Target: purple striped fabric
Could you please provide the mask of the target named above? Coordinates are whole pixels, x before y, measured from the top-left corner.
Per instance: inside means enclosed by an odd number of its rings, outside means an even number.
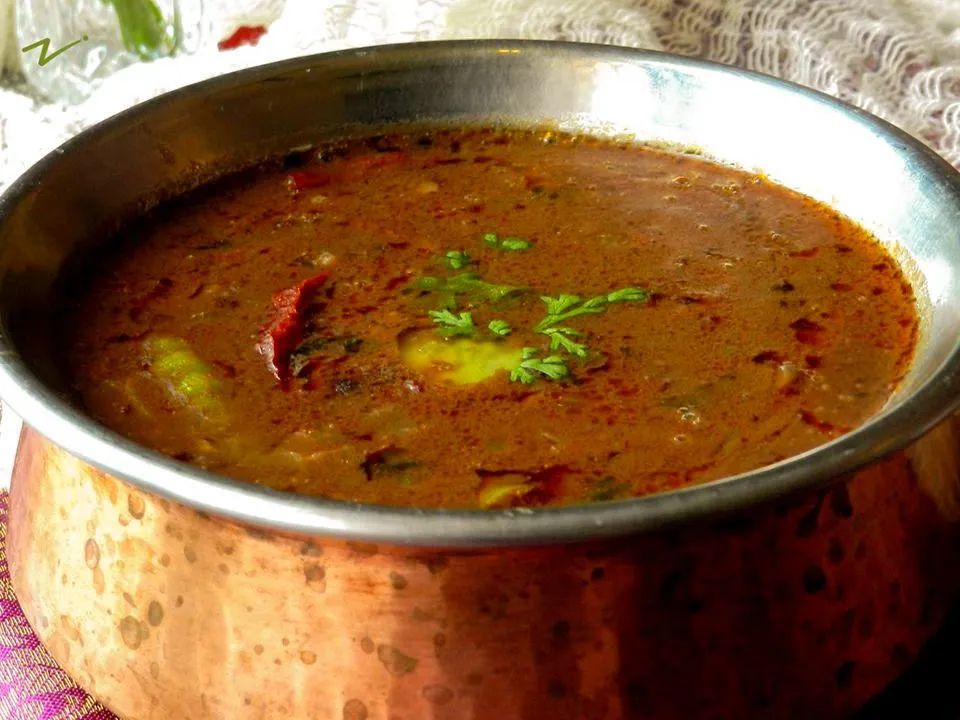
[[[4,720],[117,720],[116,716],[104,708],[80,688],[55,662],[40,643],[27,621],[14,595],[10,580],[5,549],[8,509],[8,494],[0,491],[0,717]]]

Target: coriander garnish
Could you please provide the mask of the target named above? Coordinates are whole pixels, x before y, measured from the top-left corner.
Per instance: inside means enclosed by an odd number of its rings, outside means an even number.
[[[569,327],[551,327],[542,332],[551,338],[550,350],[555,351],[561,349],[582,359],[587,356],[587,350],[585,345],[572,340],[571,337],[576,337],[583,334]]]
[[[513,328],[506,321],[498,319],[494,319],[488,323],[488,328],[490,332],[497,336],[503,337],[511,333]]]
[[[447,310],[441,310],[439,311],[431,311],[428,313],[432,320],[440,326],[438,329],[440,333],[446,336],[469,336],[473,334],[475,330],[471,312],[461,312],[457,315]]]
[[[440,297],[440,305],[444,308],[455,308],[457,304],[456,295],[468,295],[475,299],[484,300],[494,302],[499,301],[509,296],[524,292],[525,289],[506,285],[498,285],[486,282],[474,273],[466,272],[446,278],[426,276],[419,279],[415,287],[421,290],[431,292],[437,292]]]
[[[645,289],[634,287],[628,287],[610,292],[606,296],[608,303],[621,302],[647,302],[649,299],[649,294]]]
[[[457,270],[461,269],[473,263],[472,259],[466,251],[458,250],[450,250],[446,252],[445,257],[446,264],[450,269]]]
[[[564,359],[556,354],[541,359],[537,357],[539,350],[532,347],[524,347],[522,351],[522,362],[510,372],[511,381],[526,384],[532,384],[537,378],[538,374],[555,381],[563,380],[569,376],[569,370]]]
[[[546,315],[531,329],[550,338],[549,350],[554,353],[561,351],[585,361],[589,353],[586,344],[577,340],[584,334],[564,323],[579,316],[603,314],[610,304],[624,302],[648,302],[650,293],[639,287],[626,287],[584,299],[577,295],[563,293],[555,297],[542,295],[541,300],[546,306]],[[447,278],[427,276],[419,279],[415,285],[419,290],[438,293],[441,310],[430,311],[429,316],[438,326],[438,332],[447,337],[473,337],[477,331],[471,312],[450,312],[458,307],[458,295],[468,295],[470,308],[480,301],[496,302],[524,290],[520,288],[486,282],[474,273],[464,272]],[[541,358],[536,347],[524,347],[521,353],[521,362],[509,372],[511,381],[530,385],[540,377],[556,381],[567,379],[571,374],[565,358],[557,353]],[[485,243],[500,250],[516,251],[529,249],[533,244],[522,238],[499,238],[495,233],[486,233],[483,237]],[[451,269],[459,269],[472,262],[470,256],[463,250],[448,250],[443,258]],[[494,319],[487,324],[487,331],[501,339],[514,331],[511,325],[504,320]]]
[[[584,300],[577,295],[562,294],[555,298],[548,296],[542,296],[541,300],[547,305],[547,316],[534,327],[537,332],[543,332],[558,325],[563,322],[578,316],[590,314],[602,314],[609,303],[624,302],[646,302],[649,298],[648,292],[640,288],[627,287]]]
[[[508,252],[520,252],[528,250],[533,247],[533,243],[529,240],[521,237],[511,236],[500,238],[493,232],[483,234],[483,241],[489,246],[495,249]]]
[[[547,315],[534,327],[534,331],[550,337],[550,351],[562,350],[581,359],[586,359],[588,352],[586,345],[572,339],[583,334],[560,323],[579,316],[603,314],[610,303],[625,302],[646,302],[650,295],[641,288],[627,287],[589,298],[585,300],[576,295],[562,294],[556,297],[542,296],[541,300],[546,304]],[[537,357],[538,350],[528,347],[523,349],[522,362],[510,374],[511,381],[531,384],[538,378],[537,373],[551,380],[561,380],[569,377],[570,372],[565,360],[560,355],[552,355],[542,359]]]

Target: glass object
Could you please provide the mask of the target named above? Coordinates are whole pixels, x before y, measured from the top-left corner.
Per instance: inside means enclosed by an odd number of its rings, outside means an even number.
[[[75,44],[41,65],[41,47],[23,54],[21,62],[27,81],[49,99],[74,103],[80,102],[88,96],[97,81],[134,62],[151,60],[198,49],[205,33],[203,0],[76,0],[68,4],[60,0],[16,0],[16,33],[21,48],[49,37],[49,47],[44,51],[48,57],[71,43]]]

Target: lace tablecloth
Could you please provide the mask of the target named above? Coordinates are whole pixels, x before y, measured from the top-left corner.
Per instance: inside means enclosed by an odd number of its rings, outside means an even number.
[[[61,62],[97,64],[97,48],[81,44],[56,61],[38,70],[36,53],[15,53],[16,49],[49,33],[56,48],[84,30],[83,8],[103,14],[103,0],[0,0],[0,48],[11,33],[4,8],[13,4],[39,18],[24,24],[19,37],[7,39],[7,64],[22,65],[35,86],[0,90],[0,188],[41,156],[84,127],[119,110],[167,90],[234,69],[308,53],[381,43],[473,37],[565,39],[665,50],[748,67],[820,89],[880,115],[928,143],[952,163],[960,163],[960,1],[951,0],[203,0],[207,28],[195,54],[131,65],[104,79],[82,103],[36,102],[40,86],[49,89],[44,73],[62,71]],[[257,46],[218,52],[217,40],[235,24],[271,22]],[[43,23],[42,12],[81,13],[60,38],[55,35],[61,23]],[[178,0],[194,9],[198,0]]]

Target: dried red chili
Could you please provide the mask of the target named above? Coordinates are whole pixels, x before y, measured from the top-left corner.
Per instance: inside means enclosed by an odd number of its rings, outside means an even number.
[[[328,280],[329,273],[324,272],[303,281],[292,287],[278,292],[273,298],[274,317],[262,331],[258,349],[267,359],[276,377],[282,381],[288,379],[290,375],[289,361],[291,354],[303,339],[305,318],[304,311],[310,302],[316,290]]]

